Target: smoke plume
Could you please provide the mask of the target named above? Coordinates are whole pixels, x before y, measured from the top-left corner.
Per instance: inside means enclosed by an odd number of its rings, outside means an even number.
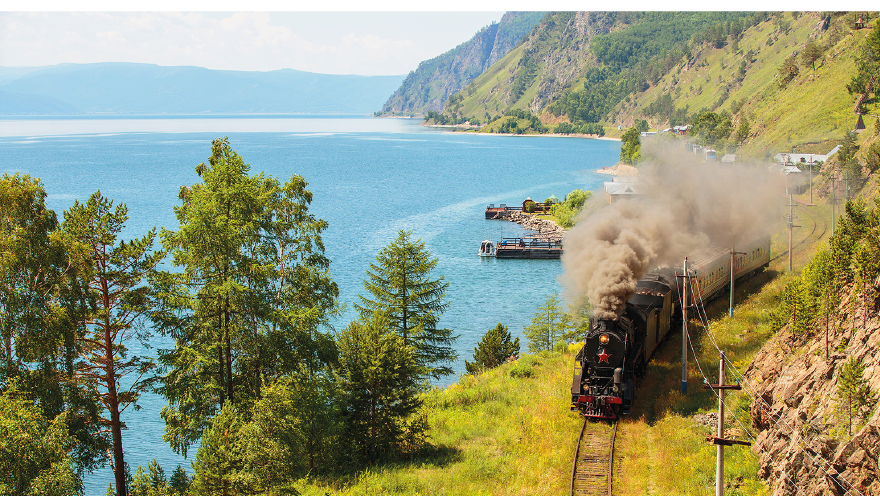
[[[586,296],[593,308],[594,315],[601,319],[615,319],[622,313],[625,303],[635,292],[637,281],[654,268],[665,265],[679,266],[685,256],[712,245],[731,247],[744,244],[768,233],[778,219],[784,188],[783,177],[767,172],[767,167],[737,163],[733,165],[714,162],[702,163],[697,156],[676,150],[652,148],[646,143],[645,150],[653,159],[639,168],[639,197],[607,204],[603,191],[596,191],[576,224],[565,236],[562,281],[567,302],[578,306]]]

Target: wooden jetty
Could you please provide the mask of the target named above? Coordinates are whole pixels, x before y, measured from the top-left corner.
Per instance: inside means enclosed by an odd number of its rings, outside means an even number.
[[[559,259],[562,254],[562,237],[534,236],[526,236],[528,237],[510,238],[503,238],[496,246],[495,258],[536,259]]]

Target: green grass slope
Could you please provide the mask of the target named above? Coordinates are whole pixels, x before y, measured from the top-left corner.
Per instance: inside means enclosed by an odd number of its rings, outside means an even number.
[[[751,132],[747,142],[747,154],[764,156],[812,143],[828,143],[827,148],[832,148],[832,142],[854,127],[856,117],[853,111],[854,97],[848,94],[846,87],[855,71],[858,48],[870,30],[852,30],[850,16],[837,17],[827,30],[821,28],[821,16],[815,12],[798,15],[785,14],[747,29],[738,43],[729,43],[719,50],[706,44],[694,51],[693,58],[681,62],[649,89],[620,104],[615,110],[613,124],[629,126],[638,119],[647,119],[652,128],[663,129],[669,124],[664,115],[651,114],[650,105],[664,94],[670,94],[677,109],[685,108],[693,115],[701,111],[730,112],[734,117],[734,126],[745,117],[751,122]],[[815,70],[798,56],[810,40],[824,46],[824,53],[816,62]],[[800,71],[784,88],[780,87],[780,69],[787,58],[795,55]]]

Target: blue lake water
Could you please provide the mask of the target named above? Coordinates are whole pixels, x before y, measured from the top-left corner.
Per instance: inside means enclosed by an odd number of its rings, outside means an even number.
[[[477,254],[480,241],[523,234],[524,230],[509,222],[484,220],[483,211],[488,203],[520,204],[527,196],[539,202],[553,194],[560,198],[575,188],[599,191],[606,177],[592,171],[615,163],[619,154],[618,141],[549,137],[515,137],[448,133],[424,128],[413,120],[358,117],[202,117],[26,118],[0,120],[0,172],[23,172],[43,179],[50,207],[60,215],[77,199],[84,202],[95,191],[129,207],[129,220],[123,238],[141,235],[154,226],[178,229],[173,212],[179,188],[200,181],[193,168],[209,158],[211,139],[226,136],[255,173],[262,171],[285,182],[293,173],[305,177],[314,196],[311,212],[330,223],[323,236],[333,275],[340,289],[340,301],[349,307],[335,326],[342,327],[355,316],[351,306],[361,292],[365,272],[379,250],[393,240],[400,229],[411,230],[439,261],[434,273],[449,282],[448,309],[440,324],[456,331],[459,359],[453,368],[460,374],[482,335],[500,321],[519,337],[537,308],[559,285],[560,261],[481,259]],[[179,463],[191,473],[190,462],[174,454],[161,438],[165,426],[158,414],[165,403],[160,396],[148,395],[141,399],[142,410],[123,413],[128,429],[122,433],[126,459],[133,469],[156,458],[168,474]],[[113,475],[108,467],[86,476],[86,495],[103,495]],[[154,348],[171,347],[171,342],[157,335],[152,342]],[[140,353],[140,346],[132,342],[130,349]],[[438,386],[457,380],[453,376]]]

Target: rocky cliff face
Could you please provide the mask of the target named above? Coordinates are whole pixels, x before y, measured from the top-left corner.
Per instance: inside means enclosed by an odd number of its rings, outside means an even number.
[[[421,63],[417,69],[409,74],[400,87],[383,106],[381,113],[394,115],[407,114],[422,114],[428,111],[441,111],[448,97],[460,90],[489,67],[503,57],[522,40],[543,17],[542,12],[509,12],[504,15],[499,23],[490,25],[479,32],[470,40],[439,56]]]
[[[750,410],[753,427],[761,431],[752,449],[761,459],[760,476],[772,484],[774,496],[791,495],[880,495],[880,468],[877,463],[880,452],[880,410],[876,406],[865,425],[854,428],[851,438],[847,433],[847,422],[841,416],[837,407],[837,382],[843,363],[850,357],[857,357],[866,367],[863,377],[868,381],[874,392],[880,391],[880,352],[880,323],[877,300],[866,302],[851,292],[844,297],[836,317],[832,315],[829,324],[829,357],[825,357],[824,321],[818,325],[819,329],[814,336],[795,336],[786,328],[765,345],[745,374],[747,381],[758,391]]]

